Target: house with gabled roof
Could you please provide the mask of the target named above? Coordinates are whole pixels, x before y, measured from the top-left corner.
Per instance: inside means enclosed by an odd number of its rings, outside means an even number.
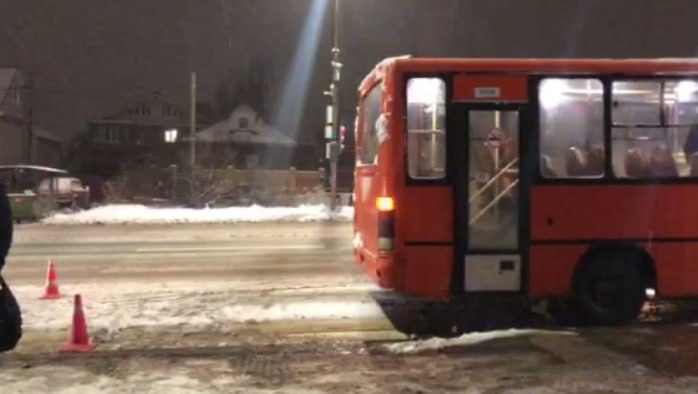
[[[177,151],[177,144],[188,129],[188,114],[182,107],[159,92],[136,98],[99,118],[89,122],[86,143],[81,150],[85,156],[82,165],[95,175],[110,177],[116,175],[125,168],[149,164],[164,165],[176,164],[180,161]]]
[[[202,152],[200,156],[202,163],[213,167],[230,166],[243,169],[265,168],[270,169],[287,169],[293,165],[292,158],[296,149],[301,145],[295,139],[270,125],[258,115],[257,111],[246,105],[240,105],[232,111],[229,117],[199,131],[195,136],[198,150]]]
[[[25,83],[21,71],[16,68],[6,67],[0,69],[0,164],[35,164],[53,167],[61,166],[63,158],[63,140],[40,126],[34,120],[30,126],[26,117]],[[29,130],[31,126],[32,144],[30,153],[29,136]]]
[[[81,156],[81,173],[108,178],[114,177],[126,170],[152,166],[162,168],[174,165],[186,168],[190,161],[190,129],[188,112],[174,102],[157,92],[134,100],[90,122],[85,140],[77,151]],[[318,169],[318,154],[314,144],[300,142],[269,124],[250,106],[242,105],[232,111],[226,119],[198,130],[195,137],[197,167],[210,168],[269,169]]]
[[[21,75],[17,69],[13,68],[0,68],[0,164],[17,164],[27,159],[27,132],[24,119],[22,90],[23,88],[23,81]]]

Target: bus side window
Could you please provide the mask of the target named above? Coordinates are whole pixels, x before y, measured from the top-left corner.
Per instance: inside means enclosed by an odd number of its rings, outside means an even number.
[[[617,80],[612,83],[612,144],[613,168],[616,176],[622,178],[661,178],[694,177],[698,176],[696,165],[692,160],[693,156],[698,150],[698,81],[688,80],[655,80]]]
[[[698,177],[698,153],[693,153],[689,158],[690,172],[690,176],[693,177]]]
[[[552,161],[550,157],[546,155],[541,155],[541,174],[543,177],[550,178],[554,178],[559,176],[556,172],[553,165]]]
[[[605,170],[603,111],[603,85],[599,79],[566,78],[545,78],[540,83],[538,90],[538,98],[540,109],[540,166],[541,176],[548,178],[576,178],[603,177]]]
[[[407,84],[407,144],[408,172],[410,177],[414,179],[434,180],[446,178],[446,155],[445,122],[446,86],[444,81],[438,78],[411,78]]]
[[[382,93],[382,88],[381,84],[377,84],[365,97],[362,103],[360,139],[357,143],[360,150],[360,163],[364,165],[372,165],[376,163],[379,145],[378,138],[378,134],[376,128],[376,122],[381,114]]]

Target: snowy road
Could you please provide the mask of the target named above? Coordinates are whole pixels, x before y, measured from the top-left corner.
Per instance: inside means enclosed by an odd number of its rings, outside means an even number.
[[[391,328],[370,293],[379,291],[352,263],[347,224],[304,224],[300,225],[132,226],[87,226],[54,228],[48,233],[46,227],[32,226],[20,229],[5,272],[22,302],[28,329],[41,330],[45,328],[66,329],[69,322],[70,297],[51,303],[36,300],[42,291],[48,258],[55,262],[62,293],[69,295],[80,292],[85,300],[86,310],[94,328],[114,331],[144,326],[166,330],[178,325],[209,326],[229,326],[304,319],[303,323],[267,325],[277,330],[306,331],[328,331],[311,327],[316,323],[324,326],[331,325],[333,331],[345,326],[355,330],[358,322],[381,331]]]
[[[241,225],[117,226],[69,226],[65,227],[43,226],[20,227],[8,263],[7,276],[14,284],[42,283],[48,259],[53,259],[59,269],[59,279],[66,283],[120,280],[147,281],[226,279],[246,280],[278,270],[288,277],[306,276],[310,271],[315,275],[345,275],[346,268],[353,268],[347,235],[351,231],[345,224],[267,225]],[[327,248],[330,243],[336,246]]]
[[[48,259],[53,259],[58,268],[61,281],[68,283],[89,279],[94,281],[123,279],[130,278],[135,280],[206,279],[233,279],[263,275],[271,270],[279,272],[286,276],[306,276],[310,271],[314,274],[340,274],[351,253],[345,246],[336,251],[326,249],[321,241],[309,239],[258,239],[253,240],[233,239],[214,241],[139,241],[54,244],[48,243],[19,243],[13,250],[8,263],[8,278],[14,283],[37,283],[43,280]]]
[[[56,344],[44,337],[63,335],[70,322],[71,304],[70,296],[52,303],[39,300],[46,273],[46,261],[51,258],[56,265],[62,293],[68,296],[79,293],[83,295],[87,315],[93,330],[99,332],[107,331],[109,336],[126,335],[143,327],[160,333],[141,345],[163,346],[185,325],[192,331],[202,330],[224,334],[233,331],[297,334],[302,333],[370,332],[375,336],[398,337],[376,301],[377,296],[383,303],[391,298],[391,294],[384,294],[363,275],[352,261],[350,227],[345,224],[268,224],[145,226],[74,226],[62,227],[36,226],[20,227],[5,273],[21,301],[29,334],[23,345],[26,349],[39,350],[47,349]]]
[[[6,392],[206,393],[211,392],[270,393],[334,393],[501,392],[530,393],[649,392],[698,392],[698,360],[691,349],[698,343],[698,328],[686,323],[604,330],[510,330],[470,334],[450,340],[411,341],[396,329],[399,318],[421,320],[409,301],[376,288],[351,261],[351,225],[333,223],[221,225],[23,226],[18,229],[16,242],[5,273],[23,305],[26,334],[18,350],[1,356],[0,384]],[[68,337],[74,292],[83,294],[90,332],[99,345],[96,353],[71,357],[56,352]],[[56,301],[40,301],[47,259],[56,261],[60,288],[67,297]]]

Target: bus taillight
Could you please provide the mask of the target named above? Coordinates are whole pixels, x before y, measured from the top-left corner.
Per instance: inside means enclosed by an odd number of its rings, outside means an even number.
[[[381,197],[377,199],[378,217],[378,249],[382,252],[388,252],[394,250],[395,226],[395,206],[393,198],[389,197]]]
[[[379,212],[391,212],[395,210],[395,206],[394,201],[392,197],[379,197],[378,199],[377,197],[376,205]]]

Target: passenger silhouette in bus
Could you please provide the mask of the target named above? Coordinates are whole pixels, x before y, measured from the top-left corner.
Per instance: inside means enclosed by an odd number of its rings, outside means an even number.
[[[605,155],[605,150],[603,146],[604,145],[596,144],[590,147],[587,151],[587,164],[586,169],[588,176],[599,176],[603,175],[604,171]]]
[[[634,147],[630,147],[627,152],[624,160],[624,164],[626,176],[633,178],[643,178],[648,177],[650,173],[649,168],[649,161],[644,152],[640,148]]]
[[[686,162],[690,165],[694,161],[698,160],[698,125],[694,125],[689,131],[683,148],[685,155]]]
[[[652,149],[649,162],[650,176],[655,177],[678,177],[678,170],[672,153],[668,146],[664,144],[661,144]]]

